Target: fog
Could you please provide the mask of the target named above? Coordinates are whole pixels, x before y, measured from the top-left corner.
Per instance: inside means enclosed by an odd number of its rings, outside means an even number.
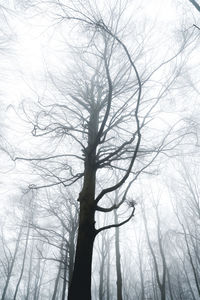
[[[176,1],[145,0],[141,1],[111,0],[107,1],[27,0],[13,0],[0,2],[0,142],[0,294],[1,300],[41,300],[46,299],[67,300],[146,300],[194,300],[200,298],[200,241],[199,228],[200,224],[199,177],[200,164],[199,149],[199,69],[200,3],[194,0]]]

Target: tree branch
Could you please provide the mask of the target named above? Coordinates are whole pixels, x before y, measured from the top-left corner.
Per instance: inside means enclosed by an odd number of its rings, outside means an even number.
[[[134,177],[134,179],[130,181],[123,195],[122,199],[118,204],[116,203],[109,208],[104,208],[97,205],[96,204],[96,209],[97,211],[106,212],[110,212],[114,210],[115,209],[117,209],[125,202],[127,194],[132,184],[135,179]]]
[[[194,0],[189,0],[196,9],[200,12],[200,5]]]
[[[114,224],[102,227],[97,230],[96,231],[96,235],[100,232],[104,230],[110,229],[113,228],[119,227],[127,223],[134,215],[135,210],[135,206],[134,206],[131,214],[127,219],[120,223],[116,224]]]
[[[13,158],[13,161],[21,160],[28,161],[43,161],[57,158],[66,157],[75,157],[79,159],[83,160],[83,158],[77,155],[69,154],[62,154],[58,155],[52,156],[40,158],[31,158],[21,157],[17,157]]]

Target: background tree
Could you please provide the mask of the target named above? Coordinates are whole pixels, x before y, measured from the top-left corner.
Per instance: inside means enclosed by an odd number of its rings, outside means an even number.
[[[145,210],[143,205],[142,210],[144,222],[144,225],[147,239],[147,243],[151,254],[152,255],[154,270],[156,280],[160,293],[160,299],[165,300],[167,297],[166,289],[167,273],[167,268],[166,257],[164,252],[163,239],[161,232],[160,218],[158,210],[158,203],[153,204],[155,207],[157,224],[156,228],[157,232],[157,236],[158,242],[157,241],[159,251],[157,255],[156,252],[154,248],[150,239],[150,236],[147,221]],[[160,260],[161,260],[161,262],[162,266],[158,265]],[[160,256],[160,259],[157,257]]]

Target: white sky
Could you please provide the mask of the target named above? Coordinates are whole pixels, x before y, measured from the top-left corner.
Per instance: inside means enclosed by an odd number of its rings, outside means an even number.
[[[16,42],[14,46],[14,50],[16,54],[14,58],[10,57],[10,63],[5,60],[5,69],[9,67],[8,74],[8,82],[10,79],[10,85],[15,85],[15,95],[13,95],[11,89],[6,101],[13,103],[20,102],[24,92],[26,94],[29,83],[34,86],[34,79],[41,75],[45,67],[45,60],[49,58],[51,50],[55,50],[57,46],[59,52],[59,34],[56,30],[56,26],[54,27],[49,19],[39,15],[37,15],[31,19],[28,14],[18,16],[9,21],[11,26],[14,30],[16,37]],[[176,19],[177,11],[175,5],[172,5],[172,1],[168,0],[152,0],[150,1],[144,0],[140,6],[139,12],[142,18],[144,17],[152,19],[153,23],[157,18],[157,23],[160,27],[164,25],[166,31],[166,22],[167,24],[167,28],[173,26],[176,31],[177,25],[177,17]],[[55,58],[51,56],[50,59],[51,59],[50,63],[55,63],[56,57]],[[16,97],[16,93],[20,93],[21,94]],[[6,86],[8,83],[6,80]],[[14,79],[13,76],[13,71],[14,73]],[[17,86],[16,82],[17,79]]]

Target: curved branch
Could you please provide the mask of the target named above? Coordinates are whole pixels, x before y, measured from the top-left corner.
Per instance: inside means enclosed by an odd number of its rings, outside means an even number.
[[[109,116],[111,106],[112,98],[113,87],[108,65],[105,55],[105,52],[104,54],[104,58],[106,74],[108,83],[108,91],[107,102],[107,106],[106,110],[102,123],[98,132],[95,144],[95,147],[99,142],[104,129]],[[105,50],[106,52],[106,49]]]
[[[131,57],[127,48],[123,42],[115,35],[113,34],[103,22],[102,19],[101,21],[94,24],[97,28],[98,27],[106,32],[116,40],[123,48],[127,56],[129,61],[135,72],[138,83],[138,94],[136,107],[135,112],[135,116],[137,127],[137,134],[138,138],[135,150],[128,169],[126,173],[122,179],[115,185],[109,188],[105,189],[97,196],[96,201],[97,202],[107,193],[111,192],[115,190],[121,186],[126,180],[129,176],[134,163],[137,156],[137,153],[139,149],[141,139],[140,126],[138,114],[141,96],[142,90],[142,85],[139,74],[135,65]]]
[[[105,212],[110,212],[114,210],[115,209],[117,209],[125,202],[127,194],[131,186],[135,179],[134,177],[134,179],[130,181],[124,193],[121,201],[117,204],[116,203],[109,208],[104,208],[97,205],[96,206],[96,211]]]
[[[131,214],[127,219],[122,222],[117,224],[113,224],[99,228],[100,229],[96,230],[96,235],[100,232],[104,230],[114,228],[119,227],[125,224],[134,216],[135,208],[134,206]]]
[[[105,212],[110,212],[114,210],[114,209],[118,209],[122,204],[124,201],[121,200],[118,204],[115,204],[113,205],[109,208],[107,208],[101,207],[97,205],[96,207],[96,211]]]
[[[111,192],[117,189],[124,184],[127,179],[128,178],[130,174],[138,152],[141,139],[141,135],[139,131],[138,134],[138,139],[134,153],[132,158],[128,169],[126,173],[123,177],[118,183],[111,187],[105,189],[101,191],[101,192],[97,197],[95,201],[98,203],[101,198],[106,194]]]

